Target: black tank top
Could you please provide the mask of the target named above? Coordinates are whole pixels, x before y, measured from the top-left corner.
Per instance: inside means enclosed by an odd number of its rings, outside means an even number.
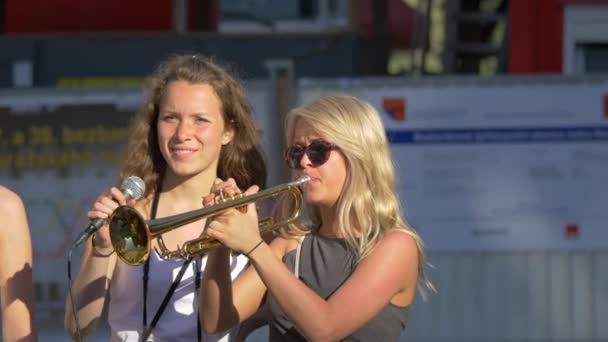
[[[344,239],[329,239],[316,234],[306,236],[301,245],[299,268],[299,279],[321,297],[327,299],[345,282],[355,269],[357,265],[357,256]],[[358,330],[343,341],[398,341],[405,328],[409,312],[409,306],[402,307],[389,303],[374,317]],[[269,341],[305,341],[304,337],[300,334],[284,314],[270,293],[268,293],[268,303],[271,314],[269,318]],[[293,250],[284,256],[283,261],[294,274],[297,250]]]

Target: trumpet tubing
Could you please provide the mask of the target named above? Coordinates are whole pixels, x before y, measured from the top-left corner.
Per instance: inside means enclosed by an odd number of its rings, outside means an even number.
[[[222,244],[213,238],[203,237],[189,241],[175,251],[167,249],[162,239],[162,234],[192,222],[205,218],[216,216],[231,208],[240,208],[263,199],[271,198],[283,194],[291,194],[294,198],[294,209],[290,217],[276,223],[272,217],[262,218],[258,224],[261,232],[275,230],[293,222],[299,217],[303,204],[301,186],[309,182],[309,177],[303,177],[295,181],[277,186],[249,195],[229,199],[215,205],[168,217],[145,221],[136,209],[128,206],[120,206],[112,214],[109,221],[110,236],[114,249],[121,260],[130,265],[141,265],[148,259],[151,251],[151,239],[157,239],[159,257],[164,259],[175,258],[185,258],[202,253],[212,248],[218,247]]]

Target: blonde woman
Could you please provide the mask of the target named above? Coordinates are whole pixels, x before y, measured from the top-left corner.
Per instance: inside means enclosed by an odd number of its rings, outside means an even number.
[[[2,341],[37,341],[37,335],[34,323],[34,309],[32,285],[32,249],[30,232],[24,205],[20,196],[6,187],[0,186],[0,213],[3,223],[0,229],[0,297],[2,324]]]
[[[269,331],[270,341],[332,341],[341,340],[374,341],[398,341],[405,327],[419,279],[427,288],[433,288],[425,277],[423,244],[418,234],[403,218],[395,190],[395,175],[384,127],[376,110],[366,102],[350,96],[328,96],[293,110],[287,115],[286,130],[288,147],[284,159],[297,176],[309,176],[311,181],[303,189],[312,223],[308,226],[300,225],[288,236],[278,237],[268,245],[259,237],[255,208],[251,204],[246,215],[232,209],[210,223],[208,233],[226,246],[247,256],[252,264],[231,285],[229,274],[229,248],[217,249],[210,254],[201,289],[201,319],[206,332],[224,331],[251,316],[265,300],[270,308]],[[214,193],[239,191],[233,181],[216,183]],[[205,205],[212,205],[217,199],[216,194],[204,198]],[[247,189],[246,195],[257,191],[257,186]]]

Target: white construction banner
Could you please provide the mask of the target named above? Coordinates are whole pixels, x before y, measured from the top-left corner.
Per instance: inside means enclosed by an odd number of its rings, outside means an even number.
[[[436,80],[407,84],[394,81],[342,82],[320,85],[305,82],[302,86],[300,101],[305,102],[328,93],[348,93],[367,99],[380,111],[390,140],[395,161],[402,205],[410,223],[418,229],[431,251],[588,249],[608,247],[608,80],[528,79],[512,78],[503,80]]]

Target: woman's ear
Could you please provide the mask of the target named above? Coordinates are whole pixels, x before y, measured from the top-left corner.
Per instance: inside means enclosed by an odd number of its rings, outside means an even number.
[[[224,132],[222,136],[222,145],[226,145],[233,141],[234,135],[234,129],[230,128],[227,128]]]

